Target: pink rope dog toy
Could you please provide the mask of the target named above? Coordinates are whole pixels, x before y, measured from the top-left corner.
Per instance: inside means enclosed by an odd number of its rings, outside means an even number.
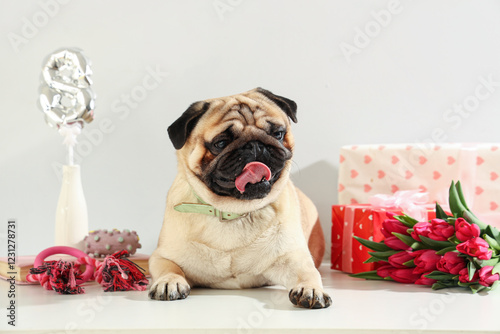
[[[125,291],[132,290],[143,291],[147,288],[148,282],[143,272],[144,270],[131,261],[125,258],[129,254],[126,250],[117,252],[107,256],[102,262],[92,258],[83,252],[75,248],[64,246],[57,246],[46,249],[39,253],[35,260],[34,266],[26,277],[27,281],[32,283],[39,282],[46,290],[53,290],[61,294],[79,294],[84,293],[84,289],[80,285],[90,280],[95,279],[99,284],[103,286],[105,291]],[[54,261],[43,261],[49,256],[55,254],[66,254],[76,257],[75,262],[62,260]],[[81,264],[86,266],[84,273],[80,269]]]
[[[89,262],[86,263],[86,269],[83,274],[80,270],[80,265],[85,264],[79,261],[88,255],[75,248],[64,246],[57,246],[46,249],[38,254],[34,263],[34,268],[30,269],[30,273],[26,278],[28,282],[39,282],[46,290],[53,290],[61,294],[79,294],[84,292],[84,289],[79,286],[93,277],[95,265]],[[57,261],[50,261],[44,262],[43,260],[47,257],[56,254],[65,254],[73,256],[77,258],[76,263],[59,260]]]

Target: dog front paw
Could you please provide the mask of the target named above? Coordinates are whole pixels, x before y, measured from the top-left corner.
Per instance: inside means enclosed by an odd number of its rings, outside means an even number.
[[[332,304],[332,300],[330,296],[320,288],[311,288],[300,285],[290,290],[289,294],[289,298],[292,303],[300,307],[316,309],[321,308],[327,308]]]
[[[185,299],[189,294],[191,289],[185,278],[177,274],[168,274],[161,277],[153,282],[149,290],[149,298],[156,300],[172,300]]]

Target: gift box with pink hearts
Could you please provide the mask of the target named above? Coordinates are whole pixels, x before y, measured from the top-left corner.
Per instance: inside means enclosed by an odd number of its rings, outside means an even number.
[[[340,153],[339,180],[339,204],[346,204],[369,203],[369,199],[376,194],[392,194],[399,190],[414,190],[419,189],[429,194],[429,203],[447,204],[449,183],[453,180],[460,180],[466,201],[477,216],[489,224],[500,227],[500,154],[500,144],[422,144],[364,145],[342,147]]]

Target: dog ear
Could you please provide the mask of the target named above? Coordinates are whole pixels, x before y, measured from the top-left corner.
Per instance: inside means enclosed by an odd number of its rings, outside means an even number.
[[[169,126],[168,131],[169,136],[176,150],[181,149],[184,145],[190,134],[203,114],[209,109],[210,103],[206,102],[195,102],[173,123]]]
[[[293,122],[297,123],[297,115],[296,117],[297,109],[297,104],[293,101],[287,98],[273,94],[273,93],[265,89],[259,87],[255,89],[260,93],[262,94],[272,101],[286,113],[290,118]]]

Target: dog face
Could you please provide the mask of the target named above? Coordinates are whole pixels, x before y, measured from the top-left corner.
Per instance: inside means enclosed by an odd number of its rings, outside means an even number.
[[[181,170],[187,173],[187,179],[194,191],[206,201],[223,203],[225,207],[236,201],[260,202],[278,192],[283,179],[287,179],[294,145],[293,138],[290,128],[290,120],[296,122],[296,103],[261,88],[257,88],[248,92],[232,96],[197,102],[193,104],[169,127],[168,132],[174,146],[178,151],[178,158]]]

